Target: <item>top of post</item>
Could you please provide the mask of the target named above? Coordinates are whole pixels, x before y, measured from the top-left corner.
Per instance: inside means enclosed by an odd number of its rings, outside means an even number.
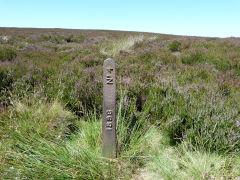
[[[104,61],[104,65],[114,65],[114,63],[115,63],[113,59],[109,58]]]

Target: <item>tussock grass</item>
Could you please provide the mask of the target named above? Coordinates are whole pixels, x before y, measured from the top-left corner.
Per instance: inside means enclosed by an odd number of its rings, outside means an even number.
[[[193,148],[189,148],[188,144],[184,143],[178,146],[171,146],[170,144],[169,137],[163,134],[156,130],[155,133],[152,137],[152,151],[150,160],[146,167],[145,172],[145,176],[149,179],[183,179],[181,180],[190,179],[238,179],[240,175],[240,171],[239,158],[235,158],[232,156],[223,156],[216,153],[212,153],[204,151],[198,151]]]
[[[40,179],[96,179],[114,179],[131,177],[136,167],[140,167],[143,163],[144,157],[148,151],[148,143],[152,129],[147,128],[144,132],[139,130],[145,123],[142,118],[137,120],[133,118],[134,112],[133,104],[130,104],[124,111],[121,104],[119,108],[118,125],[117,132],[119,139],[118,158],[114,160],[107,159],[102,157],[101,118],[96,113],[86,114],[83,119],[79,119],[69,111],[66,110],[62,104],[55,100],[51,103],[45,103],[41,101],[29,101],[16,102],[11,110],[0,116],[1,122],[3,125],[0,130],[1,138],[1,143],[0,150],[1,160],[0,170],[2,177],[6,179],[12,177],[23,179],[29,178]],[[132,116],[125,117],[127,112],[132,113]],[[74,131],[71,127],[75,127]]]
[[[140,35],[136,36],[132,36],[113,41],[110,44],[100,47],[100,52],[105,55],[112,57],[116,56],[121,51],[130,51],[134,45],[135,44],[144,40],[144,35]]]

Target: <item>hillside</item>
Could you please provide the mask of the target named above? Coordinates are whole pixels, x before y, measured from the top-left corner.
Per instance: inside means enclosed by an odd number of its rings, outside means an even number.
[[[240,42],[240,38],[224,38],[190,37],[148,33],[95,30],[35,29],[7,28],[0,28],[0,176],[4,179],[178,179],[240,179]],[[117,85],[117,118],[118,158],[113,160],[102,158],[101,120],[102,116],[102,71],[103,61],[111,56],[116,61]]]

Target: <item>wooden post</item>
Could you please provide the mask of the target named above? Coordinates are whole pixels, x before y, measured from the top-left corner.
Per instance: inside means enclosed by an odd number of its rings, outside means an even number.
[[[114,60],[113,60],[109,58],[104,61],[103,70],[103,117],[102,128],[103,152],[103,156],[109,158],[116,158],[116,79],[115,64]]]

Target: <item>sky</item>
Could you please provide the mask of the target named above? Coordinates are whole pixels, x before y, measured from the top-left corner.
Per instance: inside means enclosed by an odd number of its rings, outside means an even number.
[[[151,32],[167,34],[197,36],[220,37],[240,37],[240,0],[0,0],[0,27],[22,27],[45,28],[57,28],[80,29],[94,29],[117,30],[134,31]]]

